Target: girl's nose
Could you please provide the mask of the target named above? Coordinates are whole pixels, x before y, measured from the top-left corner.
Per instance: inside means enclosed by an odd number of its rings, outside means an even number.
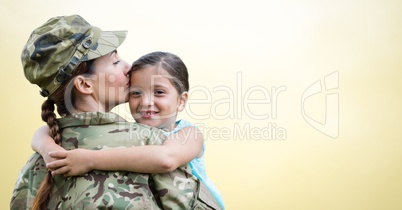
[[[148,94],[146,93],[142,95],[142,105],[145,106],[149,106],[154,105],[153,95],[152,94]]]

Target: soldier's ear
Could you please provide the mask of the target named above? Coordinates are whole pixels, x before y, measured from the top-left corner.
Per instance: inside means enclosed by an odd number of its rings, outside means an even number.
[[[81,75],[79,75],[74,78],[74,85],[77,90],[78,91],[83,94],[92,94],[94,90],[93,89],[93,84],[91,79],[83,76]]]

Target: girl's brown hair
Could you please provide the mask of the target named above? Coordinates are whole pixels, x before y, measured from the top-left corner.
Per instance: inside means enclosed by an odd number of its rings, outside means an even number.
[[[153,52],[145,55],[141,57],[133,63],[131,70],[129,72],[129,76],[134,72],[144,68],[148,66],[155,66],[160,67],[167,71],[170,76],[171,76],[170,80],[175,87],[179,94],[189,90],[189,83],[188,79],[189,77],[186,65],[184,63],[178,56],[168,52],[164,52],[156,51],[158,52]]]
[[[52,136],[56,144],[61,145],[61,131],[58,124],[56,115],[54,112],[56,104],[57,107],[57,111],[60,116],[63,117],[70,115],[70,110],[75,107],[76,90],[73,88],[71,91],[71,97],[67,98],[66,99],[65,94],[69,91],[68,86],[75,76],[85,74],[92,74],[94,70],[92,66],[94,60],[90,60],[82,63],[77,67],[70,79],[66,81],[51,95],[44,101],[41,108],[42,110],[41,117],[44,122],[46,122],[49,127],[51,136]],[[33,199],[32,210],[42,210],[47,209],[47,205],[48,205],[54,181],[50,171],[48,171],[37,192],[34,201]],[[71,100],[68,104],[66,100]],[[73,107],[69,107],[70,103]]]

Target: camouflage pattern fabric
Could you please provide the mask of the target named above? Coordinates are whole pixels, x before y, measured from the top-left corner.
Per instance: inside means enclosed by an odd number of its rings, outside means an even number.
[[[123,171],[92,171],[81,176],[71,177],[58,176],[54,178],[55,183],[50,197],[49,209],[219,209],[218,205],[205,186],[196,177],[192,175],[189,166],[185,165],[170,173],[154,174],[146,174]],[[98,112],[92,113],[78,114],[72,117],[59,119],[59,123],[62,130],[62,146],[67,149],[84,148],[98,150],[128,147],[134,146],[162,144],[165,137],[160,130],[141,124],[124,122],[116,115],[112,113],[103,113]],[[39,186],[46,173],[45,164],[41,156],[35,152],[21,171],[14,190],[11,202],[10,209],[29,209]]]

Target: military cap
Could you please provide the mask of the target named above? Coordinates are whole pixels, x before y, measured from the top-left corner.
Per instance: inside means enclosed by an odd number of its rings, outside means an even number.
[[[56,91],[64,81],[65,81],[71,76],[78,65],[82,62],[94,59],[102,56],[115,50],[121,45],[127,35],[127,31],[103,31],[99,28],[91,25],[79,15],[72,15],[70,16],[59,16],[51,18],[44,24],[33,31],[24,47],[21,55],[21,59],[25,76],[31,84],[37,84],[41,89],[40,93],[43,97],[47,97]]]

